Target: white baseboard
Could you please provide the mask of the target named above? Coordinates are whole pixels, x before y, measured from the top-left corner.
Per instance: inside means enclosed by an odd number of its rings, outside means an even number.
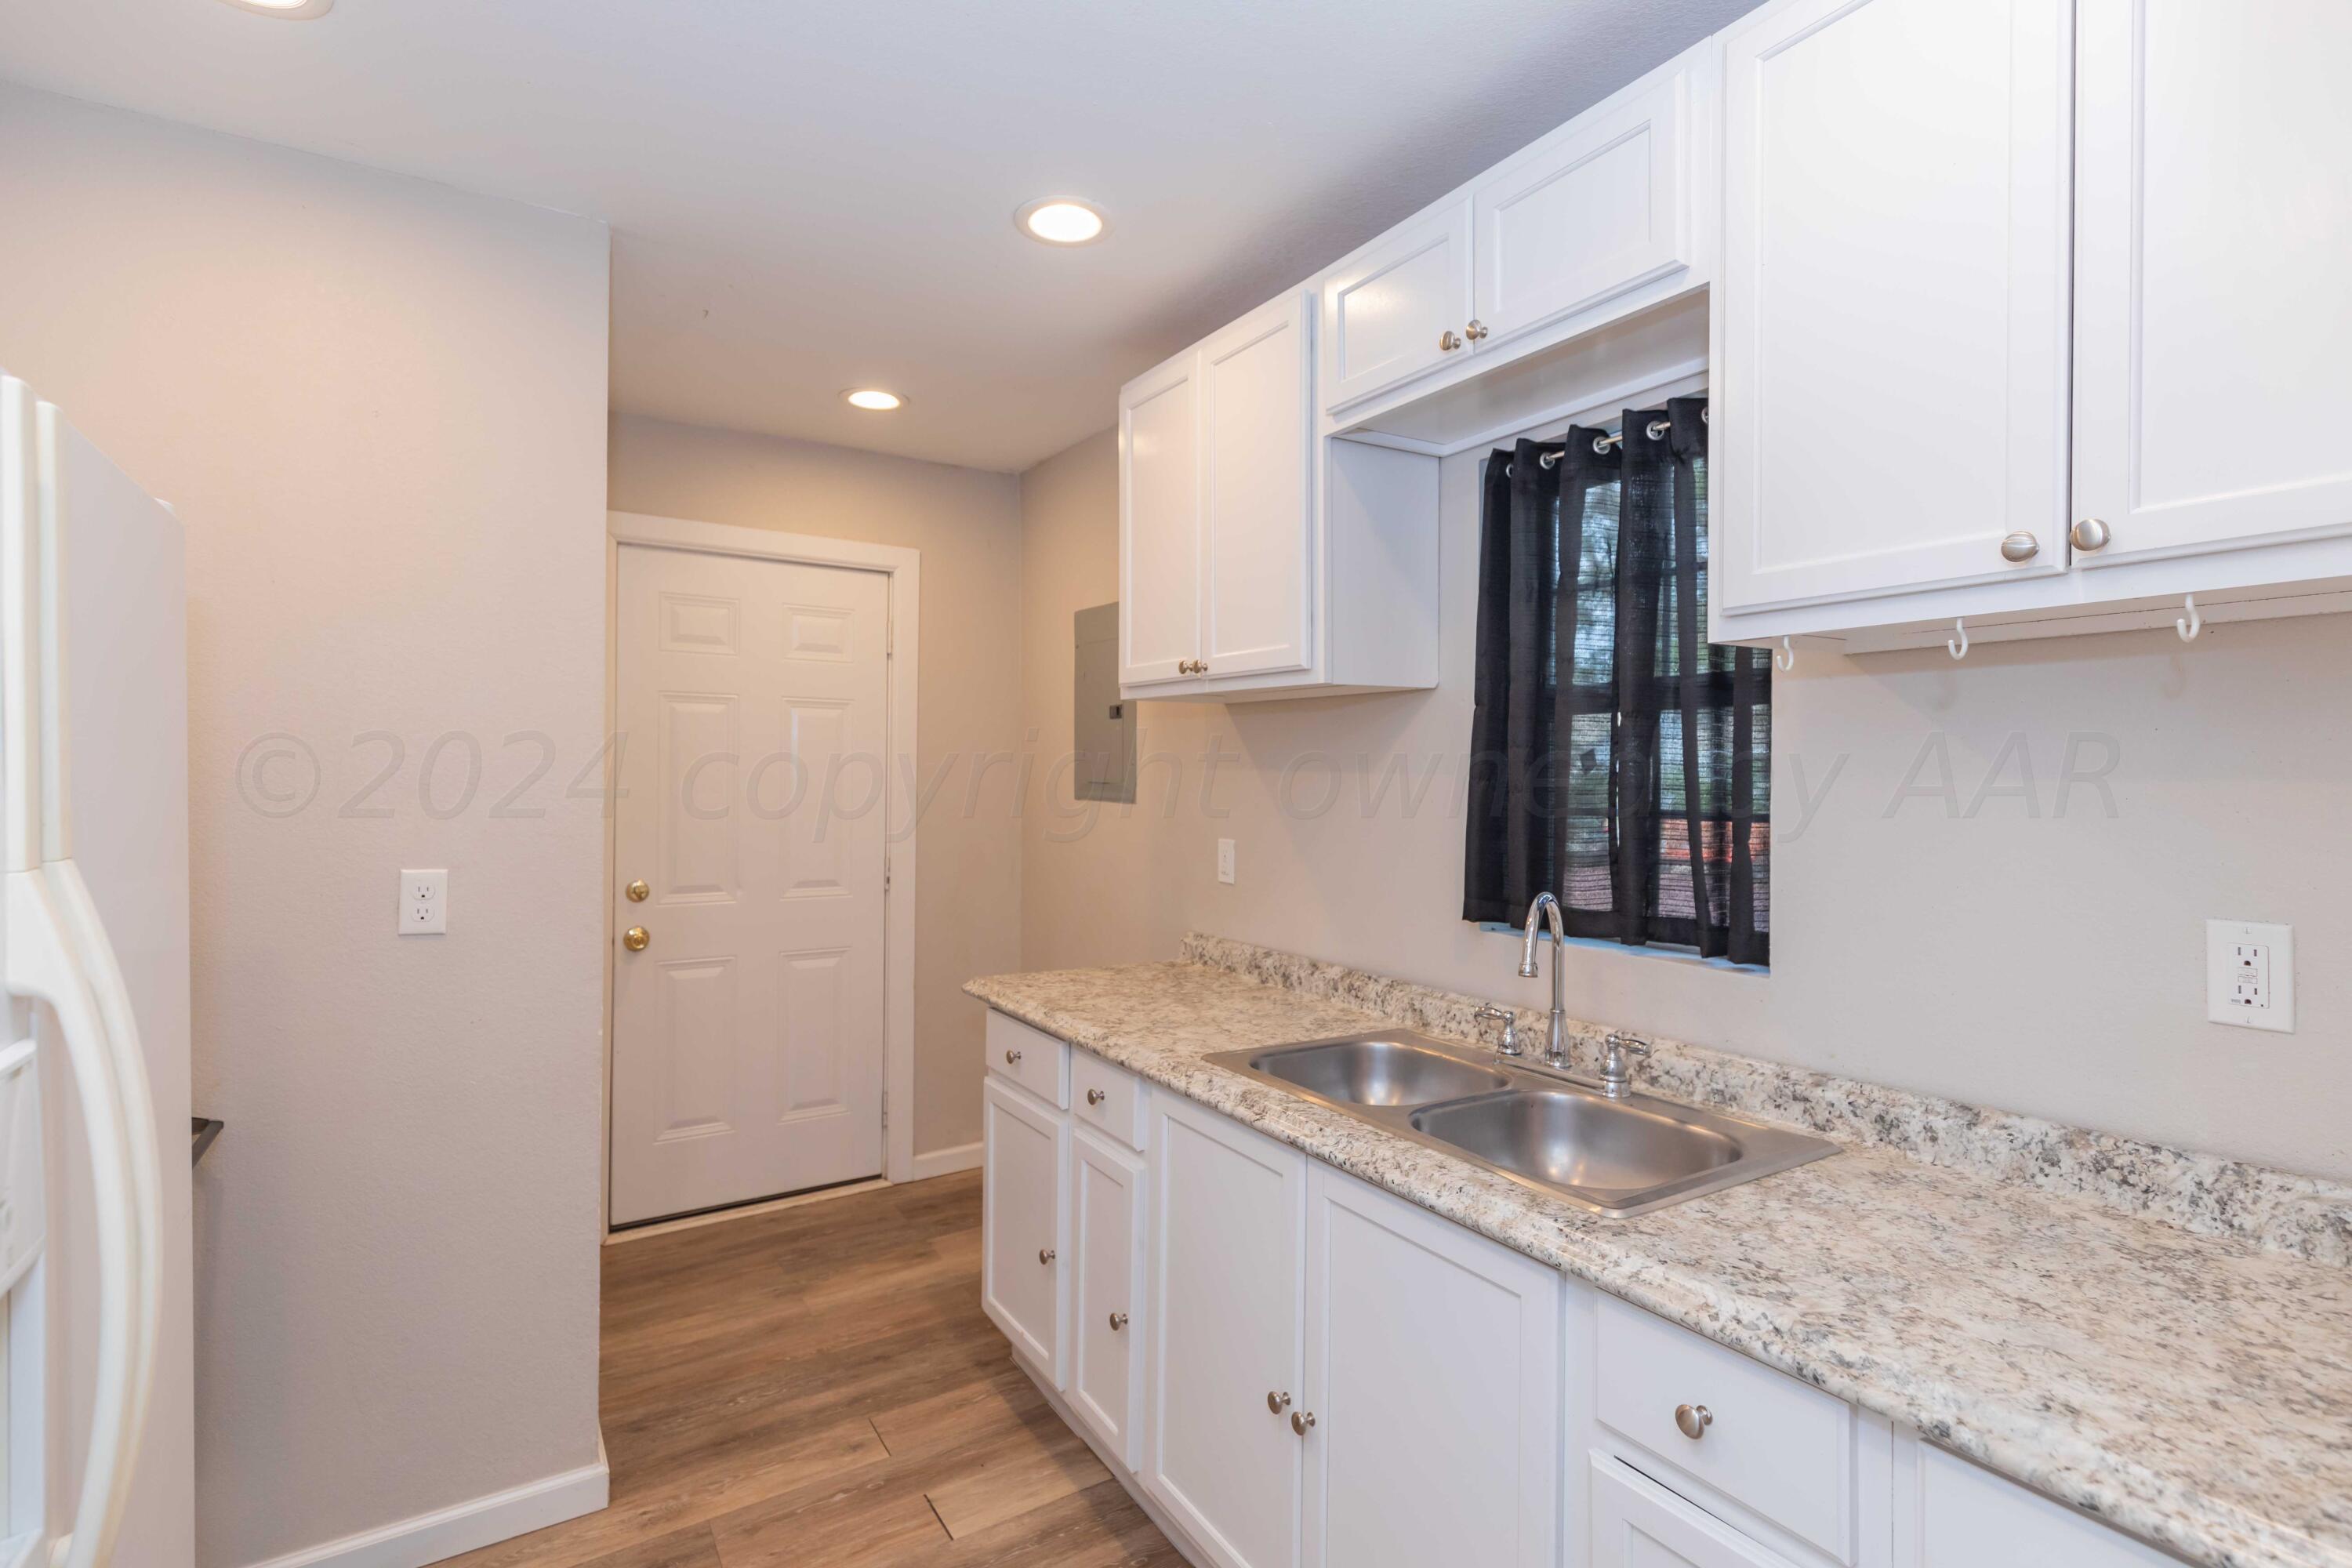
[[[977,1141],[965,1144],[913,1155],[908,1173],[903,1179],[908,1181],[918,1181],[979,1168],[982,1162],[984,1143]]]
[[[609,1467],[601,1432],[594,1463],[251,1565],[255,1568],[417,1568],[605,1508],[609,1492]]]

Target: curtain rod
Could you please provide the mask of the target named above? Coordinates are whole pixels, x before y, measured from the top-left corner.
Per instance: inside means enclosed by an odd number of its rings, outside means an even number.
[[[1595,437],[1591,444],[1593,451],[1598,455],[1606,455],[1612,448],[1622,445],[1625,436],[1621,432]],[[1650,422],[1644,427],[1645,436],[1654,440],[1662,438],[1671,427],[1670,420],[1661,419]],[[1565,452],[1565,442],[1560,452],[1546,453],[1539,456],[1539,466],[1547,470],[1554,467]],[[1703,407],[1700,412],[1702,423],[1709,423],[1708,410]],[[1507,463],[1506,473],[1510,471]]]

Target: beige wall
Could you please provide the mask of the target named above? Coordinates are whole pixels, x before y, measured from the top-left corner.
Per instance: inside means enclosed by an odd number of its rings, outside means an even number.
[[[1777,689],[1774,967],[1767,976],[1619,948],[1570,946],[1568,1006],[1577,1015],[1792,1062],[2337,1177],[2352,1177],[2352,1014],[2344,954],[2352,949],[2352,839],[2343,821],[2352,764],[2352,616],[2210,626],[2192,647],[2166,631],[1978,647],[1958,667],[1941,650],[1855,660],[1807,653]],[[1479,454],[1444,465],[1442,685],[1433,692],[1222,706],[1150,702],[1141,717],[1143,797],[1131,815],[1073,802],[1066,773],[1024,834],[1024,963],[1033,968],[1169,957],[1188,925],[1542,1008],[1545,984],[1516,978],[1514,941],[1461,922],[1460,765],[1470,722]],[[1117,596],[1115,453],[1108,432],[1033,469],[1024,481],[1029,722],[1040,733],[1038,777],[1070,746],[1069,614]],[[2209,916],[2291,922],[2297,932],[2300,1031],[2287,1037],[2204,1022],[2204,921]],[[1373,784],[1392,758],[1438,782],[1411,813],[1395,787],[1367,811],[1367,758]],[[2078,772],[2095,771],[2114,745],[2113,817],[2087,784],[2057,797],[2073,735]],[[1216,837],[1237,840],[1238,883],[1214,882]],[[1224,752],[1205,807],[1200,791],[1211,751]],[[1184,786],[1170,816],[1166,780],[1181,764]]]
[[[603,828],[597,803],[560,794],[601,738],[607,238],[600,225],[22,90],[0,87],[0,363],[49,397],[152,492],[173,502],[188,530],[195,1106],[228,1124],[196,1178],[198,1563],[233,1568],[593,1462],[596,1416]],[[480,792],[445,820],[419,805],[420,763],[437,736],[477,737],[485,757]],[[451,868],[448,935],[402,940],[393,927],[402,868]],[[488,814],[536,754],[505,736],[541,731],[560,760],[523,819]],[[345,809],[389,752],[366,732],[397,735],[407,760],[381,791]],[[443,746],[437,808],[460,799],[466,742]],[[317,796],[288,815],[257,791],[307,790],[316,759]]]
[[[929,800],[919,824],[915,999],[916,1061],[915,1149],[919,1156],[955,1149],[980,1138],[981,1016],[959,990],[967,977],[1019,967],[1020,830],[1012,813],[1022,740],[1020,490],[1013,476],[618,415],[611,422],[610,497],[613,509],[914,548],[922,553],[916,780]]]

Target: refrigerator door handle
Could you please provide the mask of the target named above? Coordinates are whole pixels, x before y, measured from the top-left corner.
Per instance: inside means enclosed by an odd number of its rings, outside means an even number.
[[[157,1121],[137,1023],[117,954],[79,868],[69,858],[46,866],[51,889],[61,905],[68,944],[96,1003],[103,1042],[110,1053],[129,1168],[139,1268],[133,1289],[134,1364],[130,1429],[134,1446],[143,1429],[153,1385],[162,1308],[163,1200]],[[128,1489],[128,1465],[118,1486]]]
[[[100,1008],[76,956],[44,868],[9,871],[4,876],[6,921],[5,987],[13,994],[47,1003],[54,1011],[84,1111],[98,1224],[97,1258],[100,1286],[96,1343],[97,1378],[89,1442],[71,1534],[58,1541],[58,1568],[98,1568],[108,1562],[127,1496],[130,1463],[141,1436],[149,1356],[140,1346],[141,1324],[154,1318],[137,1300],[142,1287],[137,1179]]]

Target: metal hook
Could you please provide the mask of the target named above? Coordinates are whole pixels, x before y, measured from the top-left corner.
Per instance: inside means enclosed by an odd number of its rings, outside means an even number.
[[[1953,659],[1958,660],[1965,658],[1969,648],[1969,644],[1964,623],[1964,617],[1956,617],[1955,626],[1958,635],[1957,641],[1948,639],[1948,651]]]
[[[1772,659],[1775,668],[1784,673],[1791,671],[1794,664],[1793,647],[1790,637],[1784,635],[1782,652],[1772,654]]]
[[[2184,643],[2194,640],[2201,632],[2202,621],[2195,605],[2193,593],[2185,596],[2188,616],[2184,619],[2176,619],[2176,633]]]

